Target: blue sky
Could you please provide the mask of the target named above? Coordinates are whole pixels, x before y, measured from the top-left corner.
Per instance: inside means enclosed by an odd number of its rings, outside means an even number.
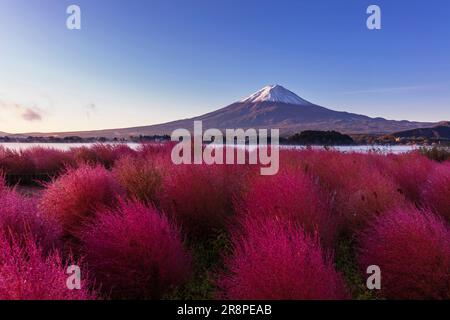
[[[202,114],[232,103],[268,84],[280,84],[312,102],[334,109],[388,118],[427,121],[450,120],[450,1],[446,0],[313,0],[275,0],[271,1],[259,0],[39,0],[0,0],[0,131],[15,132],[84,130],[153,124]],[[369,31],[366,27],[366,8],[372,3],[382,8],[382,31]],[[82,30],[69,31],[66,27],[66,8],[71,4],[80,5],[82,12]]]

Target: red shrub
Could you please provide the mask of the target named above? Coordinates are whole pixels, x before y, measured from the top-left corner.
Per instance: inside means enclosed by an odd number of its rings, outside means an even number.
[[[157,203],[157,196],[160,192],[162,187],[162,172],[161,167],[155,160],[138,157],[127,156],[122,158],[117,161],[113,169],[113,173],[116,179],[126,192],[131,199],[136,199],[148,203]]]
[[[27,159],[32,163],[33,167],[33,174],[43,174],[54,175],[58,174],[63,171],[66,166],[74,165],[74,161],[69,153],[62,151],[54,149],[48,148],[36,147],[34,148],[30,148],[22,151],[21,156]]]
[[[3,172],[0,171],[0,195],[4,194],[2,193],[8,190],[7,185],[6,187],[6,182]]]
[[[63,264],[60,256],[55,252],[46,257],[43,254],[41,250],[31,238],[20,244],[13,240],[7,239],[0,233],[0,300],[88,300],[95,299],[95,294],[89,291],[87,282],[83,280],[81,290],[69,290],[66,283],[69,276],[66,271],[68,264]]]
[[[104,210],[99,212],[96,221],[82,233],[83,246],[87,261],[97,281],[105,290],[110,291],[113,298],[140,299],[158,299],[175,287],[183,283],[190,274],[190,258],[183,246],[179,231],[163,216],[156,210],[137,203],[121,203],[117,210]]]
[[[448,221],[450,221],[450,163],[436,165],[434,169],[430,174],[427,181],[423,186],[422,195],[422,202],[423,206],[431,208],[438,214],[445,218]]]
[[[337,191],[337,201],[336,205],[340,213],[343,217],[344,229],[349,230],[354,232],[362,229],[376,217],[393,208],[407,205],[404,196],[399,193],[397,186],[392,180],[382,175],[378,172],[373,170],[367,170],[361,169],[359,177],[353,181],[349,181],[343,188]]]
[[[327,244],[331,244],[334,236],[334,228],[336,223],[331,215],[330,201],[318,185],[312,178],[301,171],[297,170],[284,170],[273,176],[261,176],[255,179],[253,184],[249,192],[244,197],[243,203],[238,204],[238,210],[244,215],[248,215],[251,217],[269,217],[279,219],[285,219],[291,223],[297,224],[312,235],[318,230],[322,240]]]
[[[35,170],[32,161],[28,157],[24,157],[20,151],[11,150],[0,146],[0,170],[9,175],[26,175],[33,174]]]
[[[450,232],[447,226],[438,218],[429,212],[421,212],[410,207],[409,211],[404,209],[393,210],[377,219],[366,232],[361,235],[360,240],[359,263],[364,273],[369,265],[378,265],[381,270],[381,292],[386,298],[393,299],[450,299]]]
[[[406,200],[399,190],[398,186],[388,174],[384,174],[379,170],[383,164],[379,155],[350,154],[346,154],[334,152],[318,152],[309,155],[305,160],[305,166],[307,171],[318,176],[322,185],[330,192],[334,195],[334,212],[342,222],[340,227],[343,232],[348,232],[352,233],[362,229],[369,222],[375,217],[382,214],[388,210],[406,204]]]
[[[120,144],[115,144],[113,149],[114,155],[115,160],[119,159],[122,157],[128,156],[132,156],[137,154],[138,153],[127,144],[122,144],[118,143]]]
[[[303,168],[305,158],[307,157],[309,153],[311,153],[316,152],[311,150],[285,149],[280,149],[279,155],[280,159],[280,168]]]
[[[160,205],[163,211],[173,218],[182,229],[192,235],[206,235],[217,229],[223,228],[228,217],[232,214],[232,197],[234,184],[230,180],[230,176],[227,175],[229,169],[224,165],[180,165],[176,166],[166,162],[163,187],[160,197]]]
[[[0,167],[6,174],[19,176],[22,175],[29,175],[44,174],[53,176],[63,171],[66,166],[73,165],[74,161],[70,153],[50,148],[36,147],[18,151],[11,150],[0,147]]]
[[[415,152],[400,155],[390,156],[390,167],[386,169],[386,173],[392,176],[403,194],[410,200],[415,203],[420,203],[421,189],[427,180],[427,179],[435,164],[430,160],[421,154]]]
[[[119,145],[103,144],[96,144],[89,148],[85,147],[75,148],[71,150],[71,152],[76,162],[81,165],[85,164],[96,165],[100,164],[107,168],[111,168],[114,164],[116,160],[123,156],[136,154],[131,148],[126,145],[118,144]]]
[[[88,164],[98,164],[97,158],[90,148],[83,146],[81,147],[72,148],[70,151],[74,160],[75,160],[77,164],[81,165]]]
[[[345,154],[335,151],[317,151],[307,150],[305,151],[299,151],[302,156],[301,161],[305,171],[319,178],[322,185],[331,192],[338,190],[349,180],[358,176],[358,168],[363,167],[361,159],[358,155],[352,154]]]
[[[138,154],[144,158],[149,158],[162,157],[160,156],[166,157],[167,162],[171,160],[170,156],[171,156],[172,149],[176,143],[172,142],[165,142],[163,143],[144,143],[140,145],[137,151]]]
[[[342,299],[347,298],[346,292],[342,278],[335,270],[332,263],[332,258],[324,255],[317,241],[306,235],[302,230],[275,220],[261,219],[245,219],[244,224],[245,236],[234,235],[233,239],[234,249],[234,255],[225,260],[228,273],[222,275],[217,284],[220,289],[219,297],[227,299],[250,300],[269,300]]]
[[[112,205],[116,202],[117,196],[121,194],[121,188],[106,169],[100,166],[92,167],[84,165],[77,169],[70,169],[62,176],[46,187],[40,202],[40,207],[43,213],[48,216],[56,218],[62,227],[63,231],[66,236],[71,236],[76,238],[79,230],[87,220],[93,216],[96,209],[102,206]]]
[[[39,214],[36,200],[22,196],[14,190],[5,189],[3,192],[0,192],[0,231],[8,235],[11,234],[20,241],[24,240],[31,234],[40,244],[46,251],[60,244],[59,241],[61,234],[60,228],[55,220],[50,217],[44,217]]]

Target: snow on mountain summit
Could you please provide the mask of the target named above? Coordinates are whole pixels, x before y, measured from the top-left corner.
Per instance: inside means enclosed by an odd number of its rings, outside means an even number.
[[[312,105],[311,103],[301,98],[297,95],[290,91],[279,85],[270,85],[265,87],[239,102],[245,103],[268,102],[275,102],[291,104],[300,105]]]

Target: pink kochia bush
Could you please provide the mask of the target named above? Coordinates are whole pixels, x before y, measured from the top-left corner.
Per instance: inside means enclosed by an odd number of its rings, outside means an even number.
[[[380,160],[379,156],[358,154],[345,154],[337,152],[314,152],[309,154],[305,161],[305,168],[314,175],[318,176],[322,186],[330,192],[333,196],[333,206],[335,218],[340,220],[339,228],[342,232],[354,234],[362,229],[373,219],[390,209],[405,205],[406,201],[405,197],[400,191],[398,185],[394,182],[392,178],[380,170]]]
[[[44,174],[52,176],[56,175],[65,169],[64,168],[75,164],[75,162],[68,152],[48,148],[36,147],[18,151],[7,149],[0,147],[0,169],[3,169],[7,173],[11,175],[29,175]]]
[[[233,235],[234,254],[226,259],[226,271],[217,282],[220,298],[244,300],[248,299],[267,300],[294,300],[317,299],[323,300],[346,299],[347,295],[341,275],[335,271],[332,262],[332,257],[323,253],[317,240],[309,236],[300,228],[271,219],[246,219],[243,223],[244,235]]]
[[[181,227],[183,231],[190,235],[197,236],[202,236],[210,234],[212,232],[225,226],[227,219],[232,214],[232,197],[234,184],[230,182],[228,174],[228,167],[220,165],[204,165],[200,166],[188,165],[181,165],[175,166],[170,163],[166,165],[162,190],[159,199],[162,210],[164,212]]]
[[[3,232],[7,235],[11,235],[15,237],[20,241],[24,241],[27,237],[32,236],[36,239],[45,250],[48,250],[59,245],[59,241],[61,234],[61,230],[55,218],[43,216],[39,213],[36,199],[23,196],[13,189],[9,189],[5,187],[4,191],[0,191],[0,232]]]
[[[1,170],[0,173],[0,196],[6,191],[8,190],[4,175],[4,174]]]
[[[393,210],[375,220],[369,229],[360,236],[359,263],[364,274],[368,266],[373,265],[379,266],[381,270],[381,292],[387,299],[450,299],[450,231],[447,225],[435,215],[429,212],[421,212],[414,208],[404,209]]]
[[[125,190],[129,198],[139,200],[146,203],[157,203],[157,195],[161,192],[162,184],[162,172],[161,167],[155,159],[131,156],[126,156],[117,161],[114,167],[113,172],[114,176],[119,183]]]
[[[331,244],[334,236],[334,228],[336,224],[331,214],[330,200],[314,179],[308,175],[299,170],[285,170],[274,176],[262,176],[255,179],[249,191],[245,196],[243,202],[237,204],[238,210],[241,214],[256,218],[267,217],[277,219],[286,220],[287,222],[296,224],[313,236],[317,231],[322,239],[326,244]]]
[[[362,169],[358,178],[354,181],[347,184],[339,191],[338,199],[341,201],[338,205],[340,206],[340,212],[344,219],[345,227],[353,232],[357,232],[365,227],[374,218],[383,214],[388,210],[395,207],[406,205],[406,201],[403,195],[400,194],[396,185],[393,181],[374,170],[366,169]]]
[[[184,282],[189,277],[191,269],[191,260],[190,256],[183,246],[182,240],[178,229],[169,223],[166,217],[162,215],[155,209],[139,203],[126,203],[122,202],[117,210],[103,210],[99,212],[95,221],[82,234],[83,247],[87,262],[97,282],[111,297],[121,299],[157,299]]]
[[[81,284],[81,290],[70,290],[66,283],[69,276],[66,272],[67,267],[70,263],[63,263],[59,254],[55,252],[48,255],[44,255],[41,249],[31,237],[19,242],[6,236],[0,231],[0,300],[90,300],[95,299],[95,294],[89,290],[87,282],[82,279]],[[71,264],[78,264],[75,261]]]
[[[96,209],[103,206],[109,206],[115,204],[118,196],[123,192],[112,176],[111,173],[101,166],[92,167],[87,165],[84,165],[76,169],[70,169],[62,176],[47,186],[47,188],[43,194],[40,203],[40,208],[44,214],[57,220],[61,226],[65,236],[77,237],[79,231],[94,214]]]
[[[64,151],[48,148],[36,147],[22,151],[22,156],[30,161],[33,165],[35,174],[43,174],[56,175],[63,171],[65,167],[73,166],[75,163],[70,154]]]
[[[423,185],[422,196],[422,205],[425,207],[432,208],[437,214],[441,215],[445,219],[450,222],[450,163],[446,163],[437,165],[428,178],[427,182]]]
[[[126,145],[122,144],[113,145],[109,144],[96,144],[89,148],[85,147],[73,148],[70,152],[75,161],[80,165],[86,164],[95,165],[102,165],[107,168],[111,168],[114,164],[119,158],[128,155],[132,155],[136,153],[130,148]]]
[[[392,176],[403,194],[410,200],[415,203],[420,203],[421,189],[426,182],[435,165],[431,160],[417,152],[410,153],[399,155],[392,155],[385,158],[392,160],[391,161],[385,171]]]
[[[21,152],[13,150],[0,146],[0,170],[4,172],[5,174],[14,175],[32,174],[35,173],[35,169],[31,161],[22,155]]]

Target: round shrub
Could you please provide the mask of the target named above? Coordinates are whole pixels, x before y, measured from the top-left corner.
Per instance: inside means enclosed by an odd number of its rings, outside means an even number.
[[[137,150],[137,154],[142,157],[145,158],[159,158],[157,157],[164,158],[168,161],[171,161],[171,153],[173,148],[176,144],[175,142],[167,141],[169,142],[159,143],[143,143],[138,146]]]
[[[450,232],[447,226],[436,216],[429,212],[421,212],[414,208],[393,210],[378,218],[360,237],[359,262],[364,273],[369,265],[378,265],[381,270],[381,294],[388,299],[450,299]]]
[[[99,143],[89,147],[83,147],[75,148],[71,149],[71,153],[76,162],[80,165],[86,164],[95,165],[102,165],[107,168],[110,168],[114,165],[115,161],[121,157],[136,154],[129,146],[122,144],[103,144]]]
[[[50,176],[54,176],[62,172],[65,168],[65,167],[74,165],[75,163],[70,154],[66,152],[50,148],[35,147],[22,151],[21,156],[29,160],[33,165],[33,174],[46,174]]]
[[[13,150],[0,146],[0,170],[9,175],[28,175],[33,174],[35,170],[34,165],[29,157],[24,157],[22,152]]]
[[[390,156],[391,161],[389,166],[386,170],[388,174],[392,175],[400,190],[408,199],[415,203],[419,203],[421,196],[421,189],[426,182],[430,173],[433,169],[435,165],[431,160],[417,152],[409,153],[400,155]]]
[[[307,171],[318,177],[323,187],[333,195],[333,210],[336,218],[340,220],[339,227],[340,232],[352,234],[361,230],[372,220],[376,217],[383,214],[387,210],[401,206],[406,205],[406,198],[400,191],[398,186],[390,176],[381,171],[381,167],[386,164],[382,157],[378,155],[353,153],[347,154],[333,151],[331,152],[322,152],[310,153],[305,160],[305,166]]]
[[[241,215],[247,215],[251,217],[267,217],[277,219],[283,219],[300,226],[311,235],[318,231],[324,243],[331,244],[334,236],[334,228],[336,224],[331,214],[330,200],[312,178],[301,171],[297,170],[285,170],[274,176],[261,176],[255,179],[252,184],[248,193],[243,198],[243,202],[237,204],[237,208]]]
[[[155,160],[138,157],[127,156],[122,158],[116,162],[113,171],[114,176],[119,183],[124,189],[126,191],[129,198],[138,200],[147,203],[157,203],[157,196],[160,192],[162,187],[162,175],[161,170]]]
[[[243,223],[244,235],[233,235],[234,254],[226,259],[225,265],[227,272],[220,277],[217,283],[219,290],[218,297],[226,299],[249,300],[298,300],[317,299],[321,300],[346,299],[347,295],[341,275],[335,271],[332,261],[332,257],[324,254],[317,240],[306,235],[304,231],[291,225],[271,219],[246,219]]]
[[[159,199],[161,209],[182,228],[183,232],[195,237],[208,235],[216,230],[224,227],[227,220],[233,212],[232,201],[233,189],[234,183],[230,183],[227,169],[225,165],[183,165],[175,166],[170,163],[166,165],[162,190]]]
[[[54,252],[49,255],[45,256],[40,248],[31,237],[24,242],[20,243],[14,240],[8,239],[0,232],[0,300],[91,300],[95,299],[95,293],[91,292],[88,287],[88,283],[82,279],[81,286],[81,290],[69,290],[66,283],[69,276],[66,272],[69,263],[65,264],[58,253]],[[70,264],[78,264],[75,262]]]
[[[357,177],[359,173],[358,170],[365,165],[362,164],[362,159],[359,155],[353,154],[345,154],[335,151],[321,151],[307,150],[305,151],[301,151],[302,157],[301,161],[306,172],[318,177],[322,186],[331,192],[335,192],[348,182],[348,180],[352,180]]]
[[[40,203],[40,208],[44,214],[50,217],[54,217],[60,224],[63,230],[65,236],[77,238],[78,232],[99,207],[112,205],[116,203],[117,198],[122,192],[120,187],[109,172],[103,166],[90,167],[92,166],[84,165],[76,169],[68,169],[67,172],[58,179],[48,185],[42,196]]]
[[[422,205],[428,208],[430,208],[445,219],[450,222],[450,163],[446,163],[435,166],[435,168],[430,174],[427,181],[423,186],[422,193]]]
[[[47,252],[51,249],[60,245],[61,229],[54,218],[40,215],[37,206],[37,201],[33,198],[28,198],[20,195],[17,191],[5,188],[4,192],[0,192],[0,231],[7,235],[11,235],[15,237],[20,241],[24,240],[31,234]]]
[[[5,177],[2,171],[0,171],[0,195],[1,195],[6,191],[8,190],[6,182]]]
[[[157,210],[138,203],[126,203],[122,202],[116,210],[106,209],[99,212],[93,224],[86,228],[82,234],[82,247],[88,264],[97,282],[111,297],[121,299],[158,299],[185,281],[189,277],[191,269],[190,256],[183,246],[182,240],[178,229],[169,223],[166,217],[161,215]]]
[[[376,217],[381,215],[393,208],[407,205],[405,197],[399,192],[396,184],[389,178],[374,170],[368,169],[360,169],[360,175],[353,180],[349,180],[341,189],[337,191],[336,204],[338,211],[343,218],[343,229],[352,232],[357,232],[361,230]]]

